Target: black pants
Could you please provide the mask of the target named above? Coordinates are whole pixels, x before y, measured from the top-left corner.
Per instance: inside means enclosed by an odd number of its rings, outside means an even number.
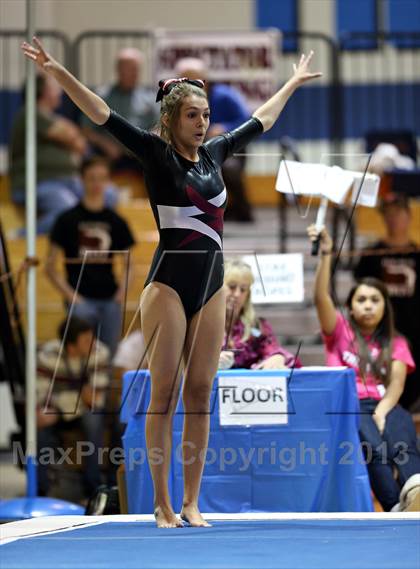
[[[83,462],[83,471],[84,489],[86,496],[90,496],[101,483],[101,470],[98,457],[98,449],[103,446],[104,414],[86,412],[80,418],[73,421],[60,421],[53,425],[38,430],[38,486],[40,495],[47,495],[49,487],[48,467],[52,464],[63,464],[65,449],[60,449],[63,431],[81,427],[84,437],[84,441],[76,441],[82,445],[76,444],[76,452],[72,455],[78,463]]]

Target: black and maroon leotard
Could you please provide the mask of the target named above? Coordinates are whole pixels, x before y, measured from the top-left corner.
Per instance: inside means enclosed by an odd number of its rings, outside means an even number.
[[[223,284],[223,261],[222,250],[223,216],[226,203],[226,189],[220,173],[221,164],[231,155],[239,150],[264,131],[260,121],[255,116],[236,129],[208,141],[198,149],[199,161],[193,162],[185,158],[158,136],[133,126],[112,110],[110,116],[104,127],[132,152],[142,164],[148,194],[160,236],[159,244],[154,256],[146,284],[156,281],[166,284],[177,292],[182,302],[187,318],[191,318]]]

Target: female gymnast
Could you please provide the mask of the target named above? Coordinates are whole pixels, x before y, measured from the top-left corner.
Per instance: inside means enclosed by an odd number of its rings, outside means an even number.
[[[160,136],[132,126],[46,52],[37,38],[33,38],[33,45],[23,42],[22,49],[24,54],[57,80],[76,105],[97,125],[102,125],[133,153],[142,164],[149,197],[160,235],[160,241],[141,298],[141,318],[151,376],[151,400],[146,423],[146,435],[149,463],[154,486],[155,517],[158,527],[178,527],[182,524],[173,511],[168,490],[168,480],[171,452],[173,414],[177,403],[181,368],[184,372],[183,399],[185,414],[183,435],[184,495],[181,518],[193,526],[209,526],[198,510],[198,498],[209,435],[209,401],[213,379],[216,373],[224,334],[225,310],[225,295],[223,286],[222,230],[226,193],[219,169],[225,159],[273,126],[290,96],[302,84],[322,74],[310,72],[309,66],[313,53],[301,56],[292,76],[279,91],[257,110],[249,120],[233,131],[214,138],[204,144],[204,138],[210,122],[210,112],[203,82],[184,78],[160,81],[157,99],[161,104]]]
[[[239,259],[225,262],[225,269],[224,284],[227,296],[226,303],[226,312],[225,335],[223,346],[219,361],[219,369],[241,368],[246,369],[262,369],[266,370],[293,367],[301,367],[300,360],[294,356],[279,344],[271,326],[266,319],[256,317],[252,300],[251,287],[255,279],[250,265]]]
[[[327,354],[327,365],[349,367],[355,370],[357,390],[361,408],[359,431],[371,485],[376,497],[385,511],[419,507],[420,485],[420,455],[417,449],[415,427],[410,414],[399,405],[398,401],[403,391],[407,373],[413,370],[415,365],[406,340],[395,332],[393,321],[393,310],[386,287],[381,281],[373,278],[362,279],[350,291],[346,304],[349,317],[345,317],[336,308],[329,293],[332,241],[324,228],[320,234],[320,259],[316,273],[314,297]],[[315,240],[319,234],[314,224],[307,229],[310,239]],[[394,468],[398,473],[398,481],[394,476]]]

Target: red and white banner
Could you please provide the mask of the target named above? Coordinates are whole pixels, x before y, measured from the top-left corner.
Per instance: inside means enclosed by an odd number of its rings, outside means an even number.
[[[245,97],[250,107],[250,110],[254,110],[269,98],[277,90],[278,80],[276,71],[278,54],[280,43],[280,34],[277,30],[257,31],[230,31],[198,32],[161,30],[156,33],[155,67],[157,80],[173,76],[176,62],[180,59],[186,57],[196,57],[202,59],[208,68],[208,80],[231,85],[238,89]]]

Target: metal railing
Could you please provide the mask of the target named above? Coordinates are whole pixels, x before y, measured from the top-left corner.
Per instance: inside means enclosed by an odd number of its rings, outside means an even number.
[[[323,69],[324,75],[314,88],[304,89],[288,103],[284,120],[277,130],[280,135],[299,129],[299,139],[306,139],[300,143],[304,160],[319,160],[319,153],[334,154],[351,152],[354,148],[343,143],[346,139],[362,139],[367,131],[382,128],[409,128],[420,131],[419,87],[420,67],[420,32],[406,33],[350,33],[343,35],[336,41],[325,34],[306,32],[283,32],[284,40],[297,39],[301,51],[315,48],[317,60],[316,65]],[[38,32],[48,49],[83,81],[94,88],[112,82],[114,75],[114,61],[119,50],[124,47],[136,47],[145,54],[142,81],[147,85],[155,84],[155,45],[154,34],[147,30],[122,31],[118,30],[83,32],[72,42],[62,33],[52,30]],[[8,98],[4,93],[22,88],[25,71],[25,61],[18,46],[26,34],[20,30],[0,31],[0,87],[3,91],[3,102],[2,117],[8,124],[15,111],[16,101]],[[279,84],[290,76],[291,64],[297,58],[295,53],[280,51],[278,56]],[[307,148],[307,141],[314,140],[312,125],[318,121],[322,124],[322,144]],[[355,41],[375,43],[375,49],[358,49],[346,50],[341,48]],[[407,42],[415,43],[414,47],[406,47]]]
[[[142,65],[142,83],[149,86],[155,83],[155,71],[154,34],[146,30],[128,31],[108,30],[106,31],[87,31],[77,36],[72,45],[71,56],[71,67],[79,79],[84,83],[92,87],[98,87],[111,83],[115,75],[114,63],[118,52],[125,47],[137,48],[145,55]]]
[[[25,68],[26,62],[22,54],[20,47],[21,42],[26,38],[25,31],[15,30],[0,31],[0,80],[1,102],[0,117],[1,129],[0,144],[4,144],[9,138],[13,120],[15,114],[22,102],[19,96],[16,96],[16,92],[23,92],[25,77]],[[58,59],[66,65],[70,65],[71,46],[69,40],[65,34],[52,30],[39,31],[39,36],[44,43],[47,50],[52,52]]]

